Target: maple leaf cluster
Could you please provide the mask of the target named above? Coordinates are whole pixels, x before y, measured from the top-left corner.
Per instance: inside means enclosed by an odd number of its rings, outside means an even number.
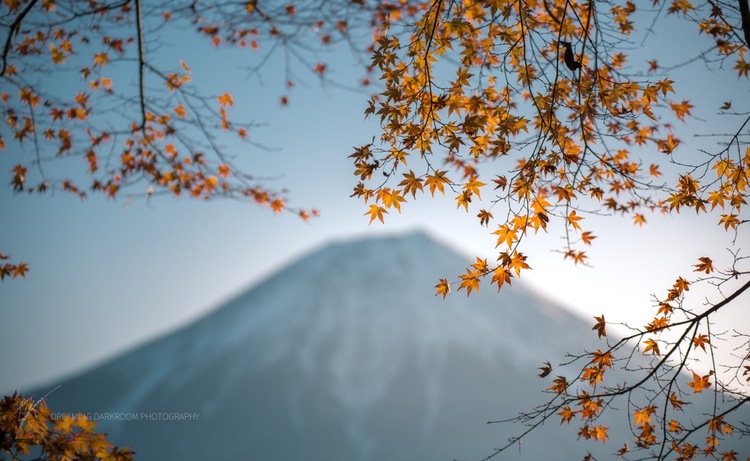
[[[724,283],[740,274],[734,269],[717,271],[711,258],[700,257],[693,271],[711,276],[690,281],[682,277],[677,278],[663,300],[658,301],[656,314],[651,322],[628,336],[610,341],[607,335],[607,323],[604,316],[596,316],[593,328],[600,340],[607,342],[607,347],[578,356],[560,366],[559,371],[581,359],[586,363],[573,379],[557,374],[548,390],[556,396],[535,413],[523,414],[519,421],[547,420],[553,408],[562,423],[580,422],[579,437],[596,441],[605,441],[608,437],[607,427],[595,423],[604,411],[613,406],[616,399],[624,398],[632,411],[630,419],[634,446],[625,443],[617,453],[624,458],[636,450],[645,450],[660,446],[665,453],[652,459],[663,459],[673,453],[689,460],[700,454],[726,460],[741,459],[736,451],[721,448],[722,442],[738,433],[747,433],[738,424],[726,422],[725,416],[742,408],[750,402],[750,397],[738,387],[741,371],[746,386],[750,381],[750,367],[742,365],[750,355],[735,363],[723,363],[722,368],[734,370],[732,381],[720,381],[716,364],[709,373],[699,373],[691,366],[714,354],[714,341],[724,340],[721,334],[714,333],[706,326],[711,315],[734,302],[741,294],[750,289],[750,282],[745,283],[726,298],[702,311],[684,309],[683,304],[692,285],[705,282]],[[684,412],[687,406],[711,390],[726,397],[725,407],[712,397],[713,412],[698,420]],[[643,377],[631,376],[629,382],[611,383],[609,371],[616,369],[617,362],[624,363],[621,369],[633,374],[637,370],[643,373]],[[633,367],[634,354],[640,347],[642,356],[651,358],[649,364]],[[556,368],[548,360],[540,369],[539,378],[549,377]],[[709,432],[702,445],[690,440],[702,431]],[[673,329],[680,330],[679,336],[662,336]],[[637,403],[644,396],[648,396],[646,404]],[[630,351],[627,344],[635,344]]]
[[[357,182],[352,195],[364,201],[370,222],[385,221],[389,212],[400,212],[406,202],[438,195],[453,197],[457,209],[475,215],[477,222],[496,238],[496,261],[479,258],[454,280],[440,278],[435,293],[445,298],[452,291],[478,292],[485,277],[500,290],[531,267],[531,258],[524,252],[527,236],[555,231],[564,237],[563,257],[577,264],[588,264],[588,248],[596,237],[585,220],[589,214],[628,214],[636,226],[646,226],[648,213],[719,212],[718,225],[736,235],[749,218],[747,212],[750,147],[745,144],[750,118],[746,112],[732,112],[732,102],[724,102],[720,109],[738,129],[728,135],[696,165],[680,163],[687,146],[678,136],[673,123],[691,124],[695,107],[689,98],[677,96],[676,85],[656,58],[637,63],[621,44],[633,39],[643,18],[635,14],[641,6],[634,2],[508,1],[422,2],[414,18],[388,17],[372,49],[372,68],[379,76],[384,89],[371,97],[364,113],[380,122],[380,138],[354,149],[351,157]],[[668,452],[689,460],[698,453],[734,460],[736,453],[718,450],[720,438],[730,434],[714,428],[702,448],[687,438],[716,419],[718,412],[704,422],[685,422],[678,414],[689,397],[719,388],[716,373],[700,373],[691,366],[701,353],[711,355],[718,338],[710,331],[708,318],[747,289],[750,283],[740,284],[728,298],[704,310],[681,307],[693,284],[704,282],[721,288],[750,274],[737,266],[747,258],[734,254],[734,265],[719,272],[709,256],[701,256],[693,269],[704,276],[694,280],[678,276],[649,323],[621,340],[609,340],[605,316],[597,317],[593,329],[606,347],[574,357],[585,364],[574,377],[557,374],[548,390],[554,396],[548,404],[520,417],[517,422],[546,421],[554,408],[562,423],[580,422],[578,437],[602,443],[609,437],[608,428],[597,421],[613,400],[625,395],[631,407],[635,447],[642,451],[659,444]],[[748,46],[735,24],[750,24],[750,13],[723,2],[651,1],[659,11],[695,24],[699,33],[714,43],[712,59],[700,54],[696,59],[736,62],[735,73],[746,82]],[[636,384],[609,384],[617,360],[628,363],[639,355],[648,362]],[[635,391],[646,388],[656,396],[644,404],[634,397]],[[746,393],[729,394],[740,402],[733,411],[750,401]],[[546,361],[539,376],[548,377],[555,369]],[[741,363],[725,365],[740,376]],[[626,444],[619,453],[625,457],[632,449]],[[686,381],[682,372],[688,370],[693,378]]]
[[[380,135],[350,154],[357,183],[352,195],[363,201],[369,223],[384,223],[393,211],[400,213],[408,202],[444,195],[495,239],[495,260],[478,258],[453,280],[441,278],[435,288],[445,298],[454,286],[470,295],[487,279],[499,290],[533,267],[525,245],[531,235],[553,233],[563,236],[562,258],[586,266],[596,236],[587,219],[593,215],[626,214],[636,226],[648,225],[648,213],[719,213],[718,225],[737,239],[747,216],[750,146],[746,145],[750,116],[727,100],[716,106],[730,132],[696,164],[683,164],[681,155],[691,149],[674,128],[696,121],[692,99],[677,94],[678,83],[668,77],[669,63],[632,54],[626,44],[658,23],[661,13],[691,23],[711,47],[694,58],[746,81],[750,76],[750,13],[746,3],[653,0],[654,22],[643,21],[643,7],[634,1],[504,0],[450,2],[443,0],[257,2],[164,2],[155,7],[140,0],[110,3],[93,0],[5,0],[0,3],[0,29],[4,30],[0,59],[0,151],[11,157],[10,184],[15,192],[43,193],[57,189],[84,199],[90,192],[112,197],[186,196],[202,200],[225,197],[250,201],[278,213],[291,211],[306,220],[318,212],[291,208],[285,195],[240,169],[241,159],[221,147],[226,141],[254,148],[253,125],[234,117],[245,101],[225,89],[204,94],[185,60],[157,61],[157,46],[168,29],[189,27],[213,46],[248,50],[250,74],[261,73],[277,49],[287,56],[278,103],[291,104],[298,74],[329,82],[335,66],[321,57],[336,44],[370,60],[360,84],[379,83],[364,112],[380,124]],[[724,420],[718,409],[703,422],[683,421],[678,414],[690,399],[713,392],[731,394],[742,408],[750,399],[745,393],[732,394],[715,369],[707,374],[693,366],[697,354],[712,355],[720,339],[710,329],[710,316],[731,304],[749,287],[743,256],[733,252],[733,262],[725,268],[703,255],[693,267],[699,278],[679,277],[658,302],[652,319],[620,340],[610,338],[604,316],[597,316],[592,330],[606,346],[574,357],[579,372],[568,376],[546,362],[539,376],[552,377],[550,405],[527,419],[560,416],[562,423],[579,422],[579,438],[603,443],[611,436],[598,419],[618,397],[627,396],[635,447],[644,451],[661,443],[662,450],[689,460],[699,454],[730,460],[737,454],[717,448],[722,439],[742,430]],[[640,380],[628,386],[608,384],[615,365],[637,356],[648,361]],[[735,291],[703,309],[684,305],[692,286],[703,283]],[[85,166],[88,176],[56,177],[46,166],[70,160]],[[0,255],[0,279],[25,277],[29,267]],[[37,83],[61,71],[78,77],[78,85],[57,89]],[[737,380],[750,381],[750,370],[743,360],[727,366]],[[710,434],[701,447],[687,438],[705,427]],[[649,384],[652,397],[645,403],[632,395]],[[626,457],[632,449],[626,444],[618,453]],[[77,426],[87,433],[86,421]]]
[[[14,278],[18,277],[25,278],[28,271],[28,265],[25,263],[17,263],[7,262],[10,260],[10,256],[0,253],[0,281],[4,280],[6,277],[10,277]]]
[[[457,208],[475,213],[478,223],[497,237],[498,260],[480,273],[471,267],[454,282],[444,279],[436,286],[437,294],[445,296],[455,282],[460,290],[477,291],[477,282],[489,276],[498,289],[531,267],[522,245],[527,235],[558,229],[565,237],[564,257],[578,264],[588,264],[587,248],[597,236],[586,225],[586,213],[629,213],[638,227],[647,224],[646,212],[679,212],[684,206],[703,212],[719,207],[724,211],[719,224],[732,231],[745,221],[742,216],[748,193],[747,172],[750,167],[750,147],[741,149],[737,159],[725,149],[711,157],[704,166],[716,170],[718,178],[705,188],[692,173],[683,174],[672,188],[663,181],[660,163],[642,161],[643,156],[658,152],[669,158],[677,154],[682,143],[673,132],[672,121],[687,122],[695,106],[687,99],[675,99],[674,81],[666,77],[644,80],[626,71],[627,54],[607,52],[612,43],[596,34],[610,34],[627,40],[636,30],[633,18],[637,8],[631,1],[605,9],[593,2],[543,1],[441,2],[424,1],[416,7],[418,14],[406,21],[399,14],[384,21],[372,51],[372,68],[378,72],[385,88],[370,99],[365,115],[378,118],[381,128],[380,141],[357,147],[351,156],[358,181],[352,196],[363,198],[370,221],[384,221],[390,210],[401,212],[403,203],[428,195],[453,195]],[[721,41],[734,40],[730,24],[715,10],[706,21],[698,21],[700,32]],[[747,47],[741,42],[716,48],[723,59],[731,56],[743,61]],[[686,2],[672,2],[667,13],[688,18],[697,9]],[[516,165],[499,174],[490,164]],[[648,73],[660,70],[658,61],[648,61]],[[573,58],[579,66],[560,65]],[[577,44],[578,54],[568,57]]]
[[[453,192],[458,208],[476,210],[480,225],[495,228],[499,250],[498,265],[489,265],[481,275],[473,268],[461,277],[465,281],[492,274],[492,283],[499,287],[530,267],[519,247],[527,233],[547,232],[551,220],[560,220],[568,236],[578,232],[578,242],[589,245],[596,236],[582,227],[583,218],[579,203],[592,200],[613,211],[634,213],[637,224],[646,222],[639,208],[658,209],[666,206],[636,190],[660,173],[654,164],[643,174],[639,163],[632,159],[630,146],[660,143],[654,127],[640,121],[639,115],[653,121],[657,107],[673,107],[682,117],[689,112],[689,103],[675,104],[666,97],[674,91],[670,79],[644,84],[628,80],[612,71],[614,63],[600,62],[597,68],[586,65],[578,76],[567,74],[558,66],[563,58],[553,37],[566,40],[585,36],[591,23],[570,20],[560,24],[561,12],[581,18],[591,17],[593,5],[584,2],[567,9],[567,2],[521,2],[502,2],[424,3],[406,46],[387,21],[373,51],[372,66],[380,72],[386,89],[372,98],[365,114],[379,117],[382,147],[370,144],[360,147],[351,155],[360,181],[353,193],[368,202],[370,219],[383,221],[390,208],[398,211],[409,196]],[[518,159],[510,177],[500,174],[483,181],[480,165],[512,155]],[[600,152],[593,140],[598,137],[619,139],[625,145],[611,154]],[[435,69],[436,63],[446,56],[456,57],[455,78],[440,83],[437,76],[449,75],[445,68]],[[367,186],[376,171],[382,171],[388,182],[401,177],[396,187],[380,185],[373,189]],[[586,250],[573,248],[571,237],[564,256],[585,265]],[[401,171],[413,155],[423,160],[423,172]],[[495,184],[490,208],[482,207],[482,191],[490,182]],[[439,153],[450,169],[438,169],[431,158]],[[550,38],[546,43],[536,43],[531,31]],[[440,285],[437,294],[447,293],[444,283]],[[459,289],[478,287],[461,282]],[[596,126],[608,126],[603,134]],[[542,49],[538,57],[533,47]]]
[[[228,155],[218,147],[217,137],[230,135],[247,142],[251,124],[235,122],[229,115],[235,101],[230,93],[222,93],[214,104],[194,88],[190,66],[182,59],[176,68],[155,61],[155,53],[143,37],[156,37],[176,18],[166,12],[161,20],[143,16],[141,1],[107,4],[48,0],[39,5],[32,1],[5,2],[3,17],[14,19],[6,27],[5,44],[0,75],[5,90],[0,95],[0,108],[6,116],[0,131],[0,149],[7,149],[10,141],[31,160],[13,165],[11,183],[16,192],[42,193],[57,189],[85,198],[88,192],[97,192],[113,198],[121,195],[146,197],[163,194],[207,199],[216,196],[246,197],[277,212],[286,209],[286,199],[280,193],[250,182],[250,177],[237,169]],[[81,157],[92,179],[87,187],[79,177],[57,178],[50,176],[45,163]],[[78,87],[72,84],[70,93],[33,82],[37,75],[68,72],[73,70],[81,77]],[[130,69],[139,83],[135,92],[119,83],[118,75]],[[218,29],[204,24],[199,10],[186,10],[198,29],[206,33]],[[96,27],[82,26],[92,14],[96,16]]]
[[[255,124],[237,119],[234,113],[247,102],[226,91],[206,92],[206,82],[196,82],[186,59],[165,59],[159,50],[171,30],[191,30],[217,47],[248,50],[251,73],[265,69],[272,53],[283,52],[301,56],[311,53],[318,42],[318,51],[352,42],[352,34],[368,31],[388,16],[395,16],[393,6],[340,1],[261,5],[254,2],[194,3],[188,6],[170,1],[155,5],[138,0],[122,2],[59,0],[6,0],[0,3],[1,50],[0,61],[0,149],[11,163],[10,184],[15,192],[42,193],[58,190],[83,198],[94,192],[113,198],[190,197],[203,200],[224,197],[250,201],[277,213],[290,212],[305,220],[317,215],[317,210],[290,207],[286,193],[243,170],[244,156],[227,150],[225,144],[238,142],[250,148],[263,149],[251,136]],[[299,60],[299,65],[312,76],[326,81],[331,70],[328,62]],[[287,68],[281,102],[288,104],[298,69]],[[4,266],[3,276],[22,276],[27,269],[25,265]],[[69,172],[62,164],[83,165],[88,176]],[[354,51],[364,56],[369,43],[359,43]],[[66,85],[50,85],[57,76],[66,76]],[[404,3],[397,11],[416,13]]]
[[[105,435],[95,432],[96,424],[83,414],[57,419],[53,419],[53,415],[43,399],[37,402],[15,393],[11,396],[5,396],[0,402],[0,456],[9,455],[15,460],[34,452],[36,459],[43,459],[51,461],[61,461],[75,459],[91,459],[115,461],[133,461],[134,452],[127,448],[116,447],[107,441]]]

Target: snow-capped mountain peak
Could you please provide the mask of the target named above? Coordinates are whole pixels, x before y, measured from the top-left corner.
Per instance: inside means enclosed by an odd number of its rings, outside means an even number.
[[[102,422],[118,444],[131,445],[147,459],[205,459],[214,457],[215,447],[221,447],[222,459],[436,459],[449,459],[463,455],[486,454],[497,431],[483,423],[536,402],[545,383],[537,382],[534,371],[541,361],[558,357],[580,344],[581,336],[588,335],[591,326],[517,284],[499,294],[488,286],[468,297],[461,291],[444,299],[433,294],[439,277],[456,277],[472,262],[420,232],[406,235],[335,243],[305,256],[191,325],[141,347],[68,382],[50,396],[50,405],[60,411],[114,413],[161,411],[188,411],[201,414],[199,422],[163,424],[155,431],[154,422]],[[210,440],[206,447],[184,447],[179,440]],[[514,397],[510,402],[498,400],[500,394]],[[531,392],[533,399],[520,397]]]

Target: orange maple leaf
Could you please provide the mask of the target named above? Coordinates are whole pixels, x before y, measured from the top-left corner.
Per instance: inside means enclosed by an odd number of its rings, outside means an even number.
[[[109,62],[109,58],[108,53],[104,52],[101,52],[94,55],[94,67],[103,67]]]
[[[674,288],[680,293],[681,293],[685,291],[689,291],[689,288],[690,282],[681,277],[680,277],[675,281]]]
[[[593,328],[592,329],[592,330],[596,330],[599,338],[600,338],[607,335],[606,330],[606,324],[604,315],[600,316],[602,317],[593,316],[597,322]]]
[[[670,396],[669,399],[671,405],[673,409],[682,411],[682,407],[686,402],[679,400],[676,393],[673,392]]]
[[[218,101],[220,105],[220,106],[224,107],[228,105],[232,107],[234,106],[233,96],[229,93],[225,93],[219,96],[218,97]]]
[[[568,217],[568,221],[571,226],[575,229],[581,231],[581,226],[577,223],[583,219],[583,218],[577,215],[574,209],[569,213]]]
[[[707,274],[711,273],[714,270],[712,264],[712,260],[707,257],[700,257],[699,259],[700,263],[693,266],[696,267],[695,272],[704,272]]]
[[[667,429],[671,432],[677,433],[682,431],[682,428],[679,422],[675,420],[670,420],[668,425],[669,429]]]
[[[480,221],[480,225],[487,226],[488,226],[489,222],[493,217],[491,213],[486,210],[482,209],[477,215]]]
[[[566,378],[562,376],[559,376],[553,380],[554,385],[547,389],[554,391],[558,394],[562,394],[562,393],[566,392],[568,385],[569,385]]]
[[[561,411],[557,414],[562,417],[561,418],[561,423],[559,424],[565,423],[569,423],[571,419],[575,416],[576,412],[572,410],[569,406],[564,406]]]
[[[274,213],[280,213],[284,210],[285,204],[283,200],[279,198],[274,200],[270,203],[270,206]]]
[[[608,428],[608,427],[602,425],[596,426],[598,427],[593,428],[591,434],[592,436],[595,440],[605,442],[608,436],[607,432]]]
[[[677,103],[670,101],[669,104],[672,110],[680,121],[684,121],[685,116],[690,114],[690,109],[694,106],[684,99],[681,103]]]
[[[701,393],[703,389],[708,389],[711,385],[709,379],[709,375],[700,376],[694,372],[692,372],[693,377],[693,381],[687,384],[692,388],[694,393]]]
[[[586,231],[581,234],[581,240],[584,244],[589,245],[591,245],[592,241],[597,237],[590,232],[591,231]]]
[[[693,344],[695,348],[700,347],[705,352],[707,352],[706,348],[706,344],[710,344],[710,340],[708,336],[704,334],[701,334],[693,338]]]
[[[183,105],[181,104],[180,104],[174,108],[174,111],[177,116],[184,119],[184,117],[185,119],[187,114],[185,109]]]
[[[13,270],[13,278],[20,276],[20,277],[25,279],[26,274],[28,271],[28,267],[26,263],[21,263],[17,265],[16,265],[14,269]]]

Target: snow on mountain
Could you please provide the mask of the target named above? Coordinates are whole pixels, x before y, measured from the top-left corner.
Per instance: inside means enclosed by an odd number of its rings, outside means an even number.
[[[542,360],[557,360],[570,351],[580,352],[593,337],[590,324],[517,285],[499,294],[488,285],[470,297],[458,292],[444,300],[433,295],[437,278],[457,276],[469,264],[466,259],[419,232],[406,235],[333,244],[298,261],[193,324],[63,383],[48,399],[53,411],[97,413],[100,425],[117,444],[132,446],[143,460],[259,459],[288,460],[441,460],[482,458],[520,428],[485,424],[488,420],[509,417],[542,401],[548,383],[535,377]],[[550,430],[501,459],[581,458],[587,448],[574,443],[573,427]],[[152,421],[145,414],[187,413],[200,415],[193,421]],[[117,416],[130,415],[130,421],[113,421]]]

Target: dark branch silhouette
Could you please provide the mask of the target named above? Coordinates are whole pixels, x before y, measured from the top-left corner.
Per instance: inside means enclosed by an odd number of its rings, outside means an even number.
[[[739,0],[739,8],[741,16],[743,33],[746,44],[750,49],[750,6],[748,2],[750,0]]]
[[[583,66],[580,61],[575,59],[574,52],[573,54],[572,46],[570,42],[561,41],[560,44],[565,47],[564,56],[564,60],[566,65],[570,70],[574,71],[579,69]]]

